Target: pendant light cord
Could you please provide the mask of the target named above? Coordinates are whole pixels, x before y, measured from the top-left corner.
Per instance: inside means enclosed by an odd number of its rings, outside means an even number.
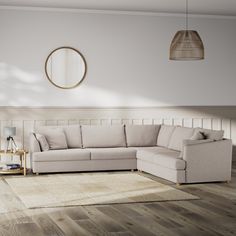
[[[186,0],[186,30],[188,30],[188,0]]]

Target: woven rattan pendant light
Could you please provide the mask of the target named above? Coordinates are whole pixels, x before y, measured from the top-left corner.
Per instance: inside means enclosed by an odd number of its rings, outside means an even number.
[[[176,33],[171,43],[170,50],[170,60],[181,60],[185,61],[192,60],[203,60],[204,58],[204,46],[200,36],[199,35],[197,31],[192,30],[188,30],[188,0],[186,0],[186,30],[181,30]]]

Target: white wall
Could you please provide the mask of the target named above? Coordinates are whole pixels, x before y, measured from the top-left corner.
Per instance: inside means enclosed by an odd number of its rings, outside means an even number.
[[[186,62],[174,62],[168,60],[169,46],[175,32],[184,27],[184,18],[180,17],[100,14],[32,11],[6,10],[1,9],[0,15],[0,106],[137,106],[214,105],[236,105],[236,49],[235,45],[236,39],[236,19],[196,18],[190,19],[190,25],[194,29],[198,30],[205,44],[206,59],[202,61]],[[44,71],[44,63],[51,50],[64,45],[75,47],[83,53],[87,61],[88,67],[88,74],[82,85],[72,90],[64,90],[56,88],[46,79]]]

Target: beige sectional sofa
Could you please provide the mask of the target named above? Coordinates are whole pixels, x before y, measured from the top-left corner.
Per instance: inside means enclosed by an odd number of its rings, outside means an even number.
[[[85,171],[116,170],[120,170],[137,169],[160,177],[176,183],[212,182],[215,181],[229,181],[231,178],[232,144],[231,140],[223,139],[223,131],[218,131],[196,128],[189,128],[176,126],[160,125],[128,125],[94,126],[78,125],[76,126],[45,126],[39,127],[30,136],[32,167],[34,173]]]

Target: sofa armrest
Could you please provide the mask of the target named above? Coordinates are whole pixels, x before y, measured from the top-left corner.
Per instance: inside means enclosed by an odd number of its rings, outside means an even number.
[[[213,141],[189,145],[183,145],[183,158],[186,162],[186,182],[198,182],[227,181],[231,179],[232,152],[232,141],[226,139],[218,141]]]
[[[30,142],[29,140],[30,148],[30,153],[37,152],[41,152],[40,144],[39,143],[34,134],[35,133],[30,133],[30,138],[29,136]]]
[[[202,144],[205,143],[214,142],[214,140],[210,139],[197,140],[193,140],[187,139],[189,140],[183,140],[183,146],[194,145]]]

